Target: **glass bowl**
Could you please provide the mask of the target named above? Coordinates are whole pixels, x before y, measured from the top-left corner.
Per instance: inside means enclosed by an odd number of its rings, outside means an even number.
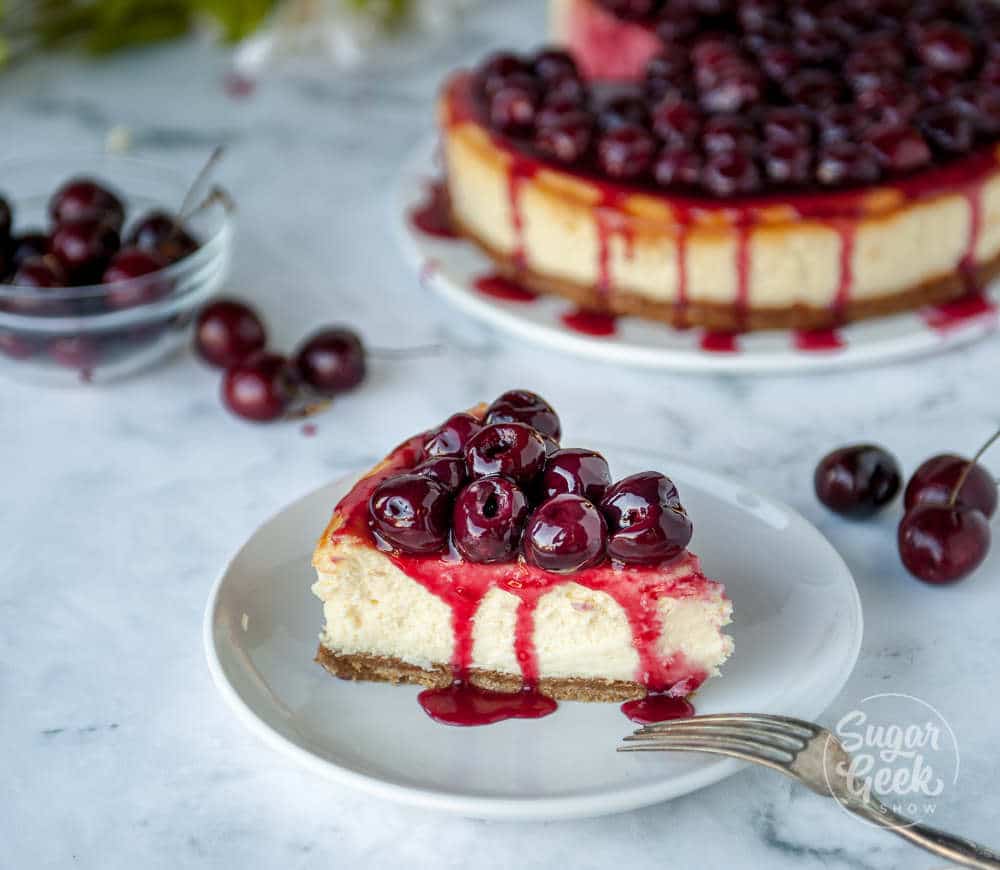
[[[189,341],[190,328],[199,308],[220,289],[228,274],[231,255],[232,225],[228,197],[217,197],[185,220],[185,228],[200,241],[198,250],[156,272],[125,282],[44,290],[0,282],[0,373],[54,384],[112,380],[150,366]],[[152,162],[114,155],[74,154],[0,161],[0,191],[14,211],[14,234],[49,230],[48,199],[67,180],[76,176],[92,177],[115,191],[127,207],[123,237],[135,220],[154,208],[176,213],[193,177]]]

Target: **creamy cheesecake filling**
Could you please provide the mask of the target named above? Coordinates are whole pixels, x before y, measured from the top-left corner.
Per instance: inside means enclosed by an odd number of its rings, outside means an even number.
[[[483,247],[529,275],[546,279],[541,289],[557,284],[590,289],[614,311],[616,297],[637,299],[673,308],[675,322],[685,322],[685,309],[700,306],[731,307],[736,324],[746,312],[802,308],[825,313],[830,326],[844,319],[853,307],[907,293],[939,281],[948,299],[961,293],[961,284],[946,280],[959,272],[970,280],[977,267],[1000,257],[1000,170],[996,148],[987,147],[949,165],[930,168],[913,177],[854,191],[762,197],[722,202],[695,199],[622,186],[550,166],[491,131],[480,120],[469,73],[459,73],[445,87],[440,108],[448,186],[456,224]]]

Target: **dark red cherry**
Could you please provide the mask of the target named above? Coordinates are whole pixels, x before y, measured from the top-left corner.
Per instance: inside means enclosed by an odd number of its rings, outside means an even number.
[[[947,22],[942,21],[921,28],[916,40],[916,53],[926,65],[936,70],[947,72],[962,73],[970,68],[975,59],[974,46],[971,40],[962,30]]]
[[[927,109],[918,116],[918,122],[928,141],[939,151],[947,155],[965,153],[971,149],[975,133],[972,122],[964,113],[947,105],[939,105]]]
[[[531,63],[534,74],[545,84],[561,81],[568,76],[573,77],[579,77],[578,68],[573,58],[567,51],[556,48],[546,48],[535,54]]]
[[[523,551],[527,562],[547,571],[556,572],[572,572],[593,566],[604,558],[607,534],[606,522],[600,511],[589,501],[579,495],[561,494],[542,502],[529,519],[524,535]]]
[[[70,282],[77,285],[98,283],[112,257],[120,247],[118,231],[110,224],[101,219],[82,219],[75,221],[66,221],[57,226],[50,239],[50,253],[58,259],[69,276]]]
[[[665,44],[663,50],[648,61],[645,71],[644,89],[648,98],[655,100],[670,94],[678,95],[688,88],[689,59],[687,50],[681,46]]]
[[[714,194],[721,197],[752,193],[759,188],[760,178],[756,165],[747,155],[739,151],[721,151],[708,157],[702,169],[702,184]]]
[[[706,120],[702,133],[702,145],[704,150],[708,155],[724,151],[738,151],[750,152],[755,144],[753,129],[749,122],[740,116],[728,115],[712,116]]]
[[[657,157],[653,167],[653,174],[657,183],[663,186],[680,185],[692,186],[698,183],[701,177],[702,163],[699,153],[692,148],[683,147],[675,148],[666,145]]]
[[[768,110],[764,115],[762,125],[764,139],[767,144],[782,145],[790,144],[807,145],[812,141],[812,126],[809,115],[804,111],[791,107],[779,107]]]
[[[645,101],[636,96],[629,94],[624,94],[607,101],[601,107],[598,113],[598,124],[601,129],[606,131],[622,126],[637,126],[645,128],[649,122],[649,113]]]
[[[973,508],[932,504],[922,504],[907,512],[900,523],[898,531],[898,547],[903,564],[913,576],[927,583],[936,585],[956,582],[974,571],[984,560],[989,550],[991,539],[989,522],[982,512]]]
[[[622,124],[603,133],[597,142],[597,158],[602,171],[611,178],[618,180],[634,180],[639,178],[649,170],[656,152],[656,144],[654,138],[645,128],[632,124]]]
[[[656,35],[666,44],[678,45],[696,33],[699,27],[699,13],[691,0],[667,0],[656,24]]]
[[[296,397],[297,383],[293,369],[287,358],[281,355],[261,350],[247,356],[227,369],[222,382],[222,396],[224,404],[235,414],[245,419],[260,422],[272,421],[285,415]]]
[[[515,136],[524,135],[533,129],[536,113],[540,103],[538,86],[532,77],[524,75],[509,77],[490,97],[489,107],[490,119],[494,127],[502,132]]]
[[[756,32],[765,30],[772,22],[779,18],[783,10],[781,0],[741,0],[738,9],[740,23],[746,32]]]
[[[542,481],[542,491],[546,498],[565,493],[580,495],[595,503],[599,502],[611,482],[609,466],[605,458],[593,450],[577,448],[559,449],[548,457]]]
[[[674,146],[692,145],[698,141],[702,122],[701,112],[693,103],[677,95],[670,95],[663,99],[653,108],[651,121],[654,132],[665,144]]]
[[[50,256],[26,259],[15,272],[10,281],[16,287],[33,288],[41,292],[29,292],[8,296],[2,305],[5,309],[17,314],[32,315],[58,316],[68,313],[69,307],[65,300],[46,298],[45,290],[65,287],[69,282],[59,262]]]
[[[790,46],[780,43],[764,43],[757,52],[758,60],[764,72],[773,80],[780,83],[791,77],[800,69],[801,61],[799,57]]]
[[[529,510],[527,498],[517,485],[504,477],[485,477],[472,482],[461,491],[456,499],[452,515],[453,540],[456,548],[466,560],[479,563],[510,561],[516,552]]]
[[[789,77],[784,83],[785,91],[790,100],[795,104],[815,110],[821,110],[838,102],[843,94],[843,88],[839,79],[827,70],[811,68],[802,70]]]
[[[116,231],[120,231],[124,221],[125,210],[122,201],[111,191],[93,179],[85,178],[78,178],[71,180],[58,189],[49,202],[49,213],[54,225],[59,225],[67,222],[92,221],[110,224]]]
[[[430,457],[439,457],[444,456],[459,457],[464,460],[465,448],[470,439],[483,428],[483,423],[477,417],[464,412],[453,415],[446,420],[435,430],[429,433],[424,445],[424,455]]]
[[[295,354],[294,362],[300,380],[322,395],[332,396],[355,388],[364,380],[367,368],[364,345],[358,335],[346,327],[328,327],[314,334],[303,343]]]
[[[814,114],[818,130],[820,142],[824,144],[852,140],[858,123],[857,111],[851,106],[842,105],[829,107]]]
[[[692,537],[692,525],[680,502],[676,488],[670,479],[656,472],[642,472],[623,479],[610,487],[601,502],[601,509],[608,522],[608,554],[613,558],[632,564],[657,564],[674,558],[683,552]]]
[[[85,371],[91,369],[100,361],[100,350],[97,340],[92,337],[84,335],[74,335],[56,338],[48,345],[48,352],[53,361],[64,367]]]
[[[927,165],[931,160],[931,151],[923,137],[915,127],[908,125],[892,125],[875,128],[867,132],[866,137],[874,152],[876,157],[886,170],[894,172],[909,172]]]
[[[248,305],[235,299],[223,298],[210,303],[202,309],[196,322],[194,344],[196,351],[205,362],[221,368],[232,366],[253,352],[265,347],[267,335],[263,324],[257,313]]]
[[[41,344],[39,340],[26,334],[8,331],[0,331],[0,353],[12,359],[21,360],[34,356],[40,348]]]
[[[850,141],[835,141],[821,147],[817,158],[816,179],[825,186],[835,186],[845,184],[864,184],[877,180],[880,174],[879,164],[874,155],[868,150]]]
[[[447,547],[452,498],[448,491],[438,482],[423,475],[408,473],[386,479],[376,487],[369,501],[370,526],[377,537],[391,548],[414,554],[427,554],[439,552]]]
[[[908,482],[904,496],[904,504],[907,512],[919,504],[948,504],[959,479],[968,469],[971,460],[954,454],[943,454],[932,457],[921,464]],[[994,515],[998,502],[997,485],[989,471],[977,462],[969,471],[956,497],[956,504],[961,507],[973,508],[981,511],[988,519]]]
[[[126,239],[126,244],[146,251],[153,252],[166,258],[171,264],[195,252],[199,247],[199,243],[175,217],[162,210],[155,210],[146,214],[133,225]]]
[[[752,66],[741,61],[737,61],[713,74],[707,82],[703,79],[699,87],[700,103],[706,111],[716,113],[740,112],[760,101],[763,84],[759,71]]]
[[[428,477],[438,482],[450,492],[455,493],[464,485],[467,479],[464,457],[452,456],[438,456],[424,461],[413,469],[413,473]]]
[[[491,97],[512,76],[523,74],[530,74],[530,68],[527,62],[518,55],[508,52],[499,52],[487,58],[481,66],[479,73],[480,86],[487,97]]]
[[[494,475],[501,475],[521,484],[530,484],[542,471],[546,457],[545,444],[539,432],[524,423],[509,422],[487,425],[469,439],[465,449],[466,466],[470,477],[477,478]]]
[[[534,140],[535,147],[544,155],[563,164],[571,165],[582,159],[587,152],[590,144],[593,126],[592,116],[586,111],[577,109],[562,114],[556,119],[545,122],[539,117]],[[545,108],[541,114],[545,114]]]
[[[599,0],[600,3],[614,15],[625,20],[636,21],[650,20],[663,4],[663,0]]]
[[[809,146],[801,143],[787,142],[774,142],[764,145],[762,160],[768,178],[778,184],[805,184],[812,175],[812,152]]]
[[[824,457],[818,464],[814,473],[814,486],[817,497],[825,506],[837,513],[854,518],[865,518],[875,514],[894,499],[901,486],[901,472],[897,460],[885,449],[873,444],[859,444],[836,449]]]
[[[113,309],[123,309],[153,302],[166,296],[170,290],[170,282],[162,278],[151,279],[146,277],[166,267],[168,261],[157,253],[134,248],[123,248],[114,255],[102,277],[102,282],[109,285],[106,295],[107,304]]]
[[[9,260],[12,270],[16,271],[25,262],[30,259],[43,257],[49,252],[49,240],[47,235],[39,231],[30,231],[14,236],[11,240],[11,246],[9,254]]]
[[[550,404],[543,398],[537,394],[527,390],[510,390],[498,397],[487,409],[485,420],[487,424],[506,422],[519,422],[524,423],[535,429],[544,436],[548,436],[558,442],[561,436],[561,424],[558,416]]]

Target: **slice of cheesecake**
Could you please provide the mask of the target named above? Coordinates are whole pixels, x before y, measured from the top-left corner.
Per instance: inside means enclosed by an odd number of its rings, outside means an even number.
[[[441,690],[458,683],[506,694],[529,688],[551,698],[593,701],[628,700],[654,693],[684,697],[714,675],[732,651],[732,640],[720,630],[730,622],[731,607],[721,584],[704,577],[697,558],[685,549],[692,529],[670,480],[652,471],[611,484],[606,461],[593,451],[559,449],[559,420],[540,396],[515,390],[490,405],[455,415],[439,428],[407,440],[361,478],[337,506],[312,558],[318,575],[312,591],[323,603],[325,619],[317,659],[331,673],[344,678],[415,683]]]

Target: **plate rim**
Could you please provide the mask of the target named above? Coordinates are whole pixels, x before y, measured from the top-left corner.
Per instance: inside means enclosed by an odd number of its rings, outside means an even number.
[[[719,782],[750,765],[733,759],[717,759],[681,777],[572,795],[551,797],[495,797],[462,795],[439,789],[398,783],[349,769],[317,755],[272,728],[242,697],[228,678],[215,643],[215,624],[223,588],[233,567],[250,543],[268,526],[285,513],[327,489],[353,484],[363,472],[352,472],[313,489],[283,505],[255,527],[225,565],[210,590],[202,620],[202,643],[208,669],[217,691],[240,722],[266,745],[322,778],[397,803],[470,818],[506,821],[538,821],[589,818],[619,813],[654,805]],[[741,481],[688,463],[670,460],[670,466],[678,478],[696,477],[730,489],[736,487],[764,503],[785,512],[811,529],[819,538],[843,575],[857,629],[840,671],[828,685],[822,707],[799,715],[809,719],[818,717],[844,688],[857,664],[864,637],[864,612],[854,575],[844,559],[822,532],[794,507],[745,485]],[[622,447],[623,452],[643,453],[643,448]]]
[[[695,349],[660,349],[580,334],[518,316],[515,310],[477,297],[461,280],[450,276],[438,267],[443,259],[424,249],[430,245],[472,244],[466,240],[436,240],[426,238],[411,226],[407,215],[416,203],[410,191],[418,181],[431,178],[438,139],[432,137],[419,141],[401,163],[390,199],[395,238],[407,262],[417,273],[420,284],[479,323],[519,336],[540,347],[596,361],[611,362],[635,368],[701,374],[791,375],[844,370],[891,363],[946,352],[988,337],[1000,329],[1000,316],[979,319],[936,335],[929,327],[884,339],[876,345],[850,345],[839,351],[770,350],[732,353],[709,353]],[[882,318],[873,318],[846,324],[843,328],[916,316],[916,308]],[[791,335],[794,330],[774,330],[769,332]]]

